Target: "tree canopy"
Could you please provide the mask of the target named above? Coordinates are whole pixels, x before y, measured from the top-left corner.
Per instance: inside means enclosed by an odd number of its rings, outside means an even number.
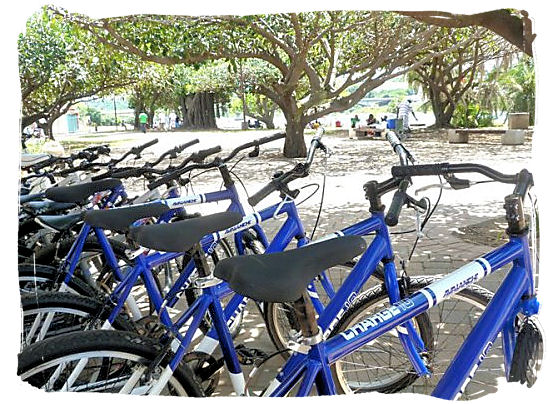
[[[41,10],[28,20],[25,32],[20,35],[18,40],[20,77],[22,96],[22,128],[40,120],[51,136],[51,125],[55,119],[63,114],[78,101],[91,96],[111,92],[115,89],[123,87],[135,81],[135,74],[139,60],[136,56],[102,44],[91,33],[47,10]]]
[[[438,28],[428,26],[393,12],[349,11],[335,11],[242,16],[206,16],[200,17],[145,15],[108,18],[98,20],[56,9],[66,19],[93,33],[102,43],[138,56],[145,60],[165,64],[193,64],[208,60],[255,59],[272,74],[254,83],[254,92],[267,97],[280,107],[287,121],[287,136],[285,144],[285,156],[300,156],[305,154],[303,131],[308,123],[332,112],[345,111],[359,101],[365,94],[393,77],[403,74],[437,55],[448,53],[453,49],[435,50],[439,42],[433,37]]]
[[[473,87],[479,84],[479,80],[484,78],[479,74],[486,62],[508,56],[516,50],[503,39],[487,30],[469,27],[467,28],[442,28],[436,34],[439,44],[439,49],[454,48],[452,52],[434,58],[416,68],[409,75],[409,80],[421,85],[424,93],[429,99],[436,120],[435,125],[440,128],[449,126],[455,110],[466,93]],[[462,46],[455,47],[456,43],[462,43]]]

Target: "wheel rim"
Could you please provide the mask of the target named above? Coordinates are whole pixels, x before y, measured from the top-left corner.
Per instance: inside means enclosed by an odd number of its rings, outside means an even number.
[[[136,394],[144,394],[149,390],[150,386],[144,382],[147,369],[148,361],[139,355],[118,351],[93,351],[64,356],[48,361],[21,374],[21,379],[48,391],[85,391],[119,393],[124,389],[129,389],[121,392]],[[184,388],[178,380],[172,375],[161,394],[187,396]]]

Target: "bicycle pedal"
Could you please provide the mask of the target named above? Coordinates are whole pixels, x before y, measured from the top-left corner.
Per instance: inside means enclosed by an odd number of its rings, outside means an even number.
[[[261,350],[256,348],[248,348],[242,344],[235,346],[235,349],[239,363],[243,365],[252,365],[258,360],[262,361],[268,357],[268,354]]]

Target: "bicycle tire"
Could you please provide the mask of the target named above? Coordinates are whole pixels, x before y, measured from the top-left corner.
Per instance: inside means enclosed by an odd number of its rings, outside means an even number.
[[[440,330],[442,325],[451,324],[443,318],[437,319],[432,312],[426,312],[416,318],[417,326],[428,350],[426,358],[432,373],[429,383],[423,382],[412,368],[397,338],[393,338],[396,344],[395,353],[389,351],[388,356],[395,361],[396,356],[401,355],[407,368],[401,377],[396,377],[390,382],[379,383],[380,386],[358,387],[368,382],[358,381],[350,386],[350,382],[343,377],[342,363],[351,364],[350,355],[343,358],[332,366],[333,376],[337,389],[341,393],[361,393],[371,391],[375,391],[383,393],[392,393],[405,390],[411,386],[411,391],[429,394],[428,389],[435,384],[443,372],[439,365],[435,363],[438,350],[446,350],[446,340],[441,340]],[[343,331],[351,325],[363,319],[368,315],[388,305],[388,296],[384,285],[377,285],[360,295],[336,325],[331,335],[332,336]],[[492,297],[493,293],[477,285],[471,285],[441,304],[456,301],[454,308],[460,302],[470,305],[472,312],[464,315],[478,318],[478,313],[486,307]],[[361,369],[346,370],[349,374],[360,374],[370,381],[376,379],[368,373],[371,368],[375,373],[384,368],[373,359],[374,354],[368,354],[362,365],[358,365]],[[416,276],[410,278],[410,285],[408,291],[412,293],[429,285],[440,277],[434,276]],[[380,351],[389,350],[389,332],[368,344],[368,348],[373,352],[377,344],[385,348]],[[421,383],[413,385],[419,379]],[[427,334],[430,339],[424,339]],[[440,306],[439,310],[445,310]],[[455,313],[462,310],[454,310]],[[455,350],[459,346],[453,346]]]
[[[129,379],[131,368],[126,366],[126,361],[133,362],[135,366],[147,367],[154,361],[162,350],[162,346],[155,340],[140,336],[130,332],[107,330],[90,330],[66,334],[41,341],[28,347],[19,354],[17,374],[26,382],[35,387],[42,388],[49,391],[56,391],[63,390],[68,373],[74,370],[72,363],[77,363],[82,359],[84,363],[84,367],[72,384],[71,390],[78,391],[92,390],[96,392],[102,383],[109,393],[115,385]],[[204,397],[204,392],[192,373],[186,365],[181,363],[174,371],[169,381],[169,395],[180,395],[184,394],[191,397]],[[92,383],[83,383],[80,378],[89,374],[94,377]],[[160,363],[163,367],[167,366],[170,355],[166,355]],[[60,373],[54,382],[51,379],[57,369]],[[135,383],[147,382],[146,378],[139,377]],[[135,386],[130,393],[136,394]],[[109,375],[115,379],[109,381]],[[46,382],[51,382],[50,386],[46,386]],[[147,384],[142,392],[146,392]],[[97,369],[92,366],[98,364]]]
[[[54,317],[50,319],[50,324],[46,333],[40,339],[45,339],[70,332],[84,330],[94,326],[99,328],[108,317],[110,312],[102,301],[89,297],[70,293],[56,292],[48,292],[35,295],[30,294],[21,297],[22,319],[22,327],[21,346],[25,347],[32,344],[40,334],[43,323],[46,318],[45,313],[55,313]],[[124,331],[136,331],[136,327],[125,314],[121,313],[116,318],[112,325],[113,329]],[[91,324],[92,320],[96,322]]]
[[[59,278],[59,271],[54,267],[43,265],[36,265],[24,263],[18,265],[18,270],[20,293],[23,295],[27,293],[36,294],[34,293],[45,291],[50,291],[54,289],[56,283],[64,278],[57,279]],[[96,290],[83,280],[76,276],[74,276],[68,284],[68,289],[65,291],[85,296],[96,296]]]

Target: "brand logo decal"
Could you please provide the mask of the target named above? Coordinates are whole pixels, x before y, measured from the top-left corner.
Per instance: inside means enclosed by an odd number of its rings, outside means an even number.
[[[459,282],[448,289],[445,290],[443,297],[444,298],[455,293],[460,290],[469,285],[476,282],[478,279],[478,275],[477,273]]]
[[[235,232],[238,230],[252,226],[254,223],[253,219],[249,219],[247,220],[242,222],[234,226],[223,231],[222,234],[227,234]]]
[[[402,300],[386,309],[384,309],[360,322],[340,334],[344,339],[349,340],[384,322],[389,320],[402,313],[406,310],[414,306],[413,300],[407,298]]]

